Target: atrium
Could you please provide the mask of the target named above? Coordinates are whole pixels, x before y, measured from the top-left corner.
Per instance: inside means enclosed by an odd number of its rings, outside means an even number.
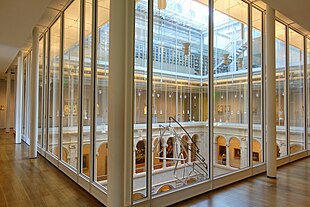
[[[269,178],[277,178],[277,167],[310,156],[310,100],[310,25],[307,29],[299,19],[274,10],[281,7],[272,0],[138,0],[132,1],[110,0],[51,0],[41,6],[41,13],[37,15],[31,27],[32,33],[15,52],[14,56],[7,66],[0,65],[6,74],[0,81],[0,128],[15,132],[15,143],[23,142],[30,146],[29,158],[43,157],[106,206],[166,206],[265,172]],[[5,52],[0,37],[0,52],[4,57]]]

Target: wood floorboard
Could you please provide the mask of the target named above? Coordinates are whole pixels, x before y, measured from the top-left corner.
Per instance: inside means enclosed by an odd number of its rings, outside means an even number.
[[[278,168],[277,179],[271,179],[267,178],[265,173],[244,180],[233,184],[201,195],[176,204],[171,206],[178,207],[292,207],[290,206],[299,207],[310,207],[310,157],[308,157]]]
[[[6,134],[4,130],[0,130],[0,207],[70,207],[99,207],[103,206],[102,204],[56,168],[45,159],[40,156],[36,159],[28,159],[29,147],[25,144],[14,144],[14,135],[11,133]],[[285,207],[289,206],[306,207],[310,207],[310,157],[308,157],[284,166],[278,169],[277,179],[268,179],[265,174],[259,175],[233,184],[201,195],[171,206],[180,207]]]
[[[40,156],[36,159],[29,159],[28,156],[29,148],[25,143],[19,144],[14,144],[14,136],[12,132],[6,134],[4,130],[0,130],[0,207],[72,207],[100,207],[105,206],[102,204],[56,168],[44,158]]]

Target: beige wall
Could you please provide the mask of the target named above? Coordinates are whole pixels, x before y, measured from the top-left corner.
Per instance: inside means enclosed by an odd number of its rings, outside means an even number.
[[[6,87],[7,83],[6,80],[1,79],[0,82],[0,106],[3,105],[5,106],[5,110],[0,110],[0,129],[2,129],[6,127],[5,125],[6,115],[6,111],[5,111],[7,107],[6,104]],[[14,126],[14,122],[15,100],[14,96],[15,86],[14,80],[12,80],[11,83],[11,101],[10,108],[11,106],[10,119],[10,127],[13,128]],[[14,77],[10,78],[13,79],[13,78]]]

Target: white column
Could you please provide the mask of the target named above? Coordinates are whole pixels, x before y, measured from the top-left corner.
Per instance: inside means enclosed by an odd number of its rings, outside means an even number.
[[[163,169],[166,168],[166,162],[167,160],[166,161],[167,155],[166,151],[167,145],[166,143],[162,143],[163,151]]]
[[[229,143],[227,143],[226,146],[226,166],[230,167],[230,151],[229,147],[230,147]]]
[[[8,69],[7,74],[7,80],[6,97],[6,106],[7,104],[6,111],[6,132],[9,133],[10,131],[10,116],[11,106],[10,108],[11,100],[11,71],[12,70]]]
[[[109,63],[108,110],[108,135],[109,139],[108,143],[109,147],[108,164],[108,189],[107,206],[119,207],[130,205],[132,189],[131,183],[133,158],[132,134],[133,106],[133,94],[134,56],[134,15],[135,1],[114,0],[110,2],[110,29],[109,38],[110,36]]]
[[[276,106],[275,93],[276,89],[275,72],[275,10],[267,5],[266,22],[266,134],[267,156],[267,177],[276,178],[277,171],[276,160]]]
[[[133,152],[133,173],[135,176],[136,172],[136,151],[137,151],[136,147],[134,147]]]
[[[191,148],[192,150],[191,146],[191,142],[189,140],[188,145],[188,161],[190,164],[192,160],[191,159]]]
[[[38,101],[39,71],[39,30],[36,26],[33,30],[32,35],[32,65],[30,73],[31,76],[30,91],[31,104],[30,109],[30,145],[29,158],[35,158],[37,157],[37,153],[38,125]]]
[[[243,137],[242,139],[241,137],[240,148],[240,168],[243,168],[248,166],[248,152],[247,139]]]
[[[22,96],[23,84],[23,76],[24,72],[23,63],[23,56],[21,51],[18,56],[18,65],[16,75],[16,97],[15,114],[16,128],[15,143],[21,143],[21,138],[22,120],[23,115],[22,117],[23,100]]]

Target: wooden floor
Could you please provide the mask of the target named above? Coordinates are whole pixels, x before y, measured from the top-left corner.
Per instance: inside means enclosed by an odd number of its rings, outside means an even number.
[[[28,147],[25,143],[19,144],[14,144],[13,133],[6,134],[4,130],[0,130],[0,207],[12,206],[13,207],[24,206],[28,207],[35,206],[41,207],[48,206],[67,207],[88,206],[95,207],[103,205],[57,169],[45,159],[39,156],[37,159],[28,159]],[[245,180],[199,196],[177,204],[172,205],[178,207],[188,207],[192,206],[197,207],[257,207],[261,206],[272,207],[310,207],[310,157],[309,157],[282,167],[278,169],[278,174],[277,179],[267,179],[265,173]]]
[[[92,207],[103,206],[103,205],[66,176],[46,160],[40,156],[36,159],[28,159],[28,153],[29,147],[25,144],[14,144],[14,136],[12,133],[6,134],[4,130],[0,130],[0,207],[30,207],[34,206],[41,207],[49,206],[58,207],[74,207],[81,206],[85,207],[89,206]]]
[[[179,207],[310,207],[310,157],[309,157],[278,168],[277,179],[273,179],[267,178],[265,173],[236,183],[204,194],[179,203],[172,206]]]

